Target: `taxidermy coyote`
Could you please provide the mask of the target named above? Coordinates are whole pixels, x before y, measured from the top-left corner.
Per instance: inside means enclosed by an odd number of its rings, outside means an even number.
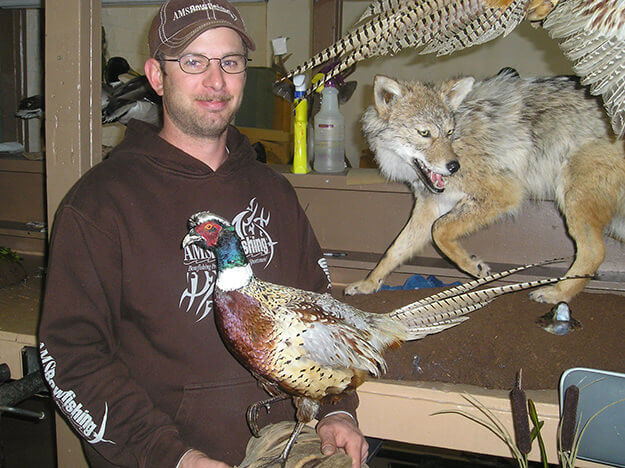
[[[374,86],[374,104],[365,111],[362,120],[364,133],[384,176],[391,180],[409,183],[416,199],[410,219],[378,264],[364,280],[348,285],[346,294],[372,293],[378,290],[387,276],[431,241],[462,270],[477,277],[489,274],[489,267],[484,261],[466,252],[459,242],[462,237],[492,224],[504,216],[518,212],[526,199],[554,199],[561,212],[576,246],[576,257],[567,275],[593,275],[602,263],[605,255],[603,232],[625,241],[625,152],[623,141],[615,140],[600,103],[573,77],[525,79],[507,71],[482,82],[469,77],[452,80],[437,86],[416,82],[400,82],[384,76],[376,76]],[[588,279],[572,279],[531,292],[532,300],[549,303],[568,301],[584,287]]]

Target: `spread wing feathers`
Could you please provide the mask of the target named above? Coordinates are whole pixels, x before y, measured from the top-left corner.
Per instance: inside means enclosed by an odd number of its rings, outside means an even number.
[[[437,53],[437,55],[443,55],[489,41],[501,35],[506,35],[514,29],[525,17],[531,0],[514,0],[507,5],[492,7],[486,1],[476,2],[475,8],[459,8],[452,10],[457,16],[451,29],[440,30],[436,37],[421,51],[422,54],[431,53]]]
[[[341,39],[289,73],[288,78],[330,61],[338,63],[325,77],[326,82],[357,62],[376,56],[394,54],[407,47],[421,49],[420,53],[435,53],[441,56],[509,34],[525,18],[535,19],[534,9],[544,7],[543,2],[535,0],[375,0],[365,11],[354,28]],[[625,134],[625,0],[559,0],[553,10],[549,11],[542,23],[553,38],[559,39],[562,52],[573,62],[575,72],[583,79],[582,84],[589,85],[592,93],[602,97],[616,135],[621,139]]]
[[[614,132],[621,139],[625,133],[625,0],[569,0],[561,3],[544,19],[543,26],[553,38],[561,40],[560,47],[567,58],[573,62],[573,69],[582,79],[582,84],[589,85],[592,94],[602,96],[607,112],[611,119]]]

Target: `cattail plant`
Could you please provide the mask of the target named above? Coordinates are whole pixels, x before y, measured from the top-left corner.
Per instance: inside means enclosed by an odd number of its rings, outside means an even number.
[[[461,395],[482,414],[480,415],[475,415],[466,411],[460,410],[449,410],[436,412],[434,415],[452,413],[461,415],[481,425],[489,430],[506,444],[509,448],[512,455],[520,468],[528,468],[527,454],[531,451],[531,444],[532,438],[529,428],[527,405],[527,400],[521,383],[522,371],[520,371],[517,380],[516,384],[511,393],[511,399],[513,407],[513,419],[516,441],[496,415],[476,399],[467,394]]]
[[[515,460],[520,468],[528,468],[528,456],[534,439],[538,439],[543,466],[547,468],[548,464],[546,451],[541,432],[544,422],[539,420],[534,403],[531,399],[527,399],[522,384],[522,371],[519,371],[515,385],[510,394],[512,405],[513,424],[515,432],[514,439],[508,432],[505,426],[492,412],[476,399],[467,394],[461,395],[482,414],[481,416],[462,410],[452,410],[440,411],[432,414],[458,414],[485,427],[507,444]],[[582,437],[589,424],[604,411],[615,405],[625,402],[625,398],[612,402],[593,414],[581,427],[577,419],[577,411],[580,389],[575,386],[571,386],[566,389],[564,398],[562,415],[558,431],[560,465],[564,468],[573,468]],[[528,418],[528,414],[534,426],[530,433]],[[587,386],[596,382],[591,382]]]
[[[518,371],[516,382],[510,394],[512,406],[512,414],[516,443],[517,447],[521,453],[526,457],[530,453],[532,443],[529,426],[529,419],[526,394],[522,386],[522,369]]]
[[[572,385],[565,390],[562,413],[560,424],[560,448],[562,451],[571,452],[575,438],[577,415],[577,410],[579,398],[579,387]]]

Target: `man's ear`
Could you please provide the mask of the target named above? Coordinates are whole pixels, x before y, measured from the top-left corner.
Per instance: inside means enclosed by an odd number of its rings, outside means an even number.
[[[153,58],[149,58],[146,62],[144,68],[146,77],[154,90],[159,96],[163,96],[163,79],[164,75],[159,62]]]

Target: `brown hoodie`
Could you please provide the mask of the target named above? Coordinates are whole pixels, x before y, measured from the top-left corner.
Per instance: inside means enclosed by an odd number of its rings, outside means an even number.
[[[217,332],[211,308],[215,268],[213,256],[194,247],[180,248],[189,216],[206,209],[232,221],[241,237],[254,273],[263,280],[323,292],[330,286],[326,264],[316,238],[291,186],[285,178],[257,160],[248,140],[233,127],[228,130],[229,157],[217,172],[158,137],[156,128],[133,120],[122,143],[107,158],[84,175],[68,193],[57,212],[51,242],[47,283],[39,334],[42,365],[58,407],[85,440],[86,452],[93,466],[119,466],[174,467],[187,448],[199,449],[216,459],[232,464],[241,462],[250,433],[245,421],[246,406],[267,397],[252,377],[226,350]],[[292,404],[272,406],[270,421],[295,418]],[[355,408],[354,400],[339,406]]]

